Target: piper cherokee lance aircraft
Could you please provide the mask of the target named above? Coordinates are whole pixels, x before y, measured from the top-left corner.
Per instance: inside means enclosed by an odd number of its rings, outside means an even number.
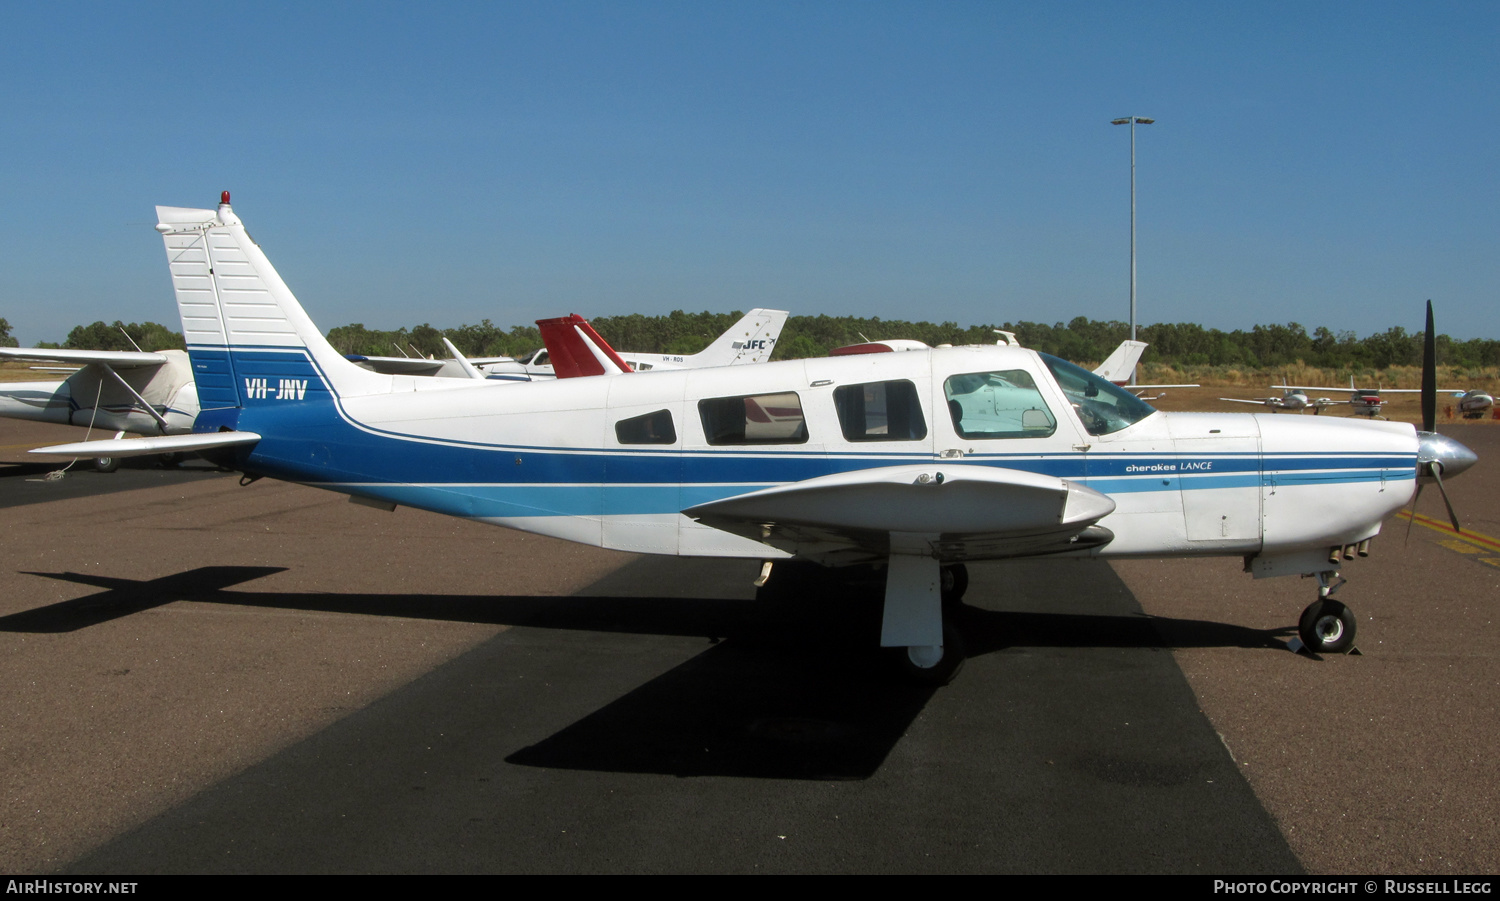
[[[900,664],[918,679],[946,683],[963,661],[962,637],[942,612],[945,581],[951,598],[966,585],[965,562],[1034,555],[1125,556],[1234,555],[1256,577],[1315,574],[1319,595],[1303,614],[1298,634],[1312,651],[1337,652],[1351,647],[1356,618],[1333,594],[1342,558],[1366,553],[1384,518],[1412,499],[1416,484],[1463,472],[1477,458],[1453,440],[1403,424],[1214,413],[1163,414],[1104,379],[1059,359],[1016,346],[975,346],[504,385],[475,380],[384,375],[356,367],[331,348],[233,211],[226,195],[217,210],[157,208],[201,406],[192,435],[109,441],[122,452],[201,451],[239,470],[338,491],[377,508],[407,505],[597,546],[647,553],[781,560],[799,557],[829,565],[882,562],[887,570],[880,645],[902,649]],[[79,453],[77,445],[42,449],[60,457]]]
[[[125,434],[170,435],[189,433],[200,408],[187,353],[181,351],[141,352],[56,349],[0,348],[0,358],[33,361],[79,367],[63,381],[31,381],[0,384],[0,417],[75,425],[115,432],[116,440]],[[96,469],[107,473],[121,465],[119,456],[89,454]]]

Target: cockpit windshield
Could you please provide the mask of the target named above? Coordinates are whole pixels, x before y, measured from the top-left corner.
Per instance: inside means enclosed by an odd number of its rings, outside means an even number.
[[[1087,432],[1092,435],[1105,435],[1121,430],[1153,414],[1156,410],[1136,396],[1093,373],[1076,365],[1041,352],[1039,355],[1057,380],[1067,398],[1077,412]]]

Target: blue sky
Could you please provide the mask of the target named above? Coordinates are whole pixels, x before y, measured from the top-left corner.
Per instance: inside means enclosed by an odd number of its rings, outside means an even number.
[[[1460,338],[1500,336],[1500,3],[924,2],[313,4],[8,4],[0,8],[0,308],[23,344],[64,338],[69,327],[99,319],[177,323],[153,205],[210,207],[229,188],[237,211],[319,326],[495,323],[506,326],[573,312],[588,316],[779,307],[796,313],[970,322],[1128,318],[1129,138],[1108,120],[1133,113],[1158,120],[1137,130],[1139,320],[1190,321],[1225,329],[1291,321],[1366,334],[1398,325],[1420,330],[1423,300],[1434,299],[1441,330]]]

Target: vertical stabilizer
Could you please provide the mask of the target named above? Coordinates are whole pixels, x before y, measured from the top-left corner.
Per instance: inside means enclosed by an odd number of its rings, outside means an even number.
[[[1134,373],[1139,360],[1148,344],[1140,341],[1124,340],[1115,350],[1104,363],[1094,370],[1095,374],[1119,386],[1129,382]]]
[[[307,402],[388,390],[389,380],[350,364],[328,344],[231,208],[227,191],[216,210],[157,207],[158,231],[163,235],[185,339],[203,409],[247,406],[259,402]]]
[[[769,361],[776,343],[789,315],[787,311],[756,308],[750,311],[702,352],[686,357],[682,365],[697,368]]]
[[[570,316],[536,321],[546,346],[556,377],[560,379],[597,375],[614,375],[632,372],[631,368],[592,327],[587,320],[575,313]]]

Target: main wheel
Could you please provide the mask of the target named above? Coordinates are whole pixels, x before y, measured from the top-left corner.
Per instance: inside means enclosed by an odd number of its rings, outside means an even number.
[[[962,668],[966,658],[966,651],[960,631],[945,620],[943,627],[943,646],[939,648],[898,648],[898,665],[906,677],[922,685],[937,687],[949,684]]]
[[[941,567],[941,598],[944,605],[957,603],[962,600],[969,584],[969,578],[965,564],[961,563],[956,563]]]
[[[108,473],[115,472],[120,466],[122,462],[122,458],[114,457],[99,457],[93,459],[93,466],[96,471],[103,473]]]
[[[1299,622],[1298,633],[1303,645],[1313,652],[1333,654],[1346,652],[1353,646],[1357,621],[1353,613],[1343,604],[1336,600],[1320,598],[1304,610]]]

